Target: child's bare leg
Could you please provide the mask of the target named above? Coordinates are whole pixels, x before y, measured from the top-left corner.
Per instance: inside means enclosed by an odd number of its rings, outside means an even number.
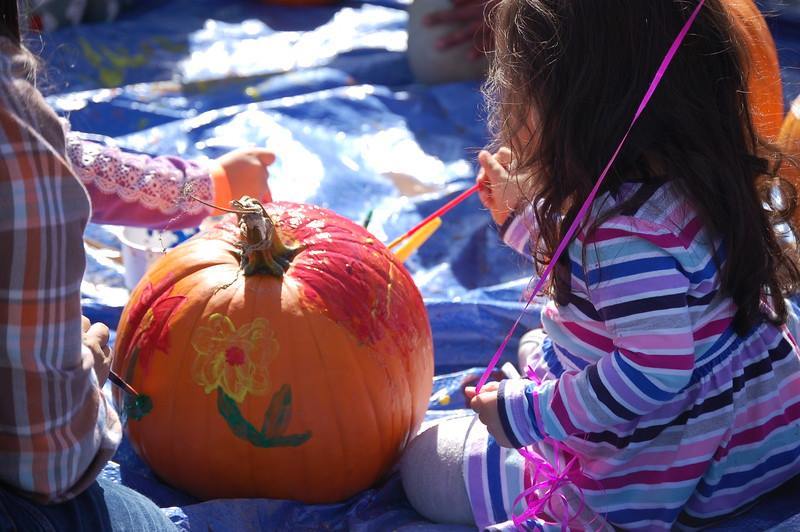
[[[474,521],[470,504],[463,478],[464,444],[473,416],[464,417],[446,420],[424,431],[411,442],[402,459],[400,467],[402,483],[408,498],[415,510],[432,522],[473,525]]]

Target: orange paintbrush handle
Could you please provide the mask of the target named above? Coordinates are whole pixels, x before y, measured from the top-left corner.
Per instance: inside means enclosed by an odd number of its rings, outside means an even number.
[[[400,262],[404,262],[436,232],[442,225],[442,219],[438,217],[430,221],[416,232],[413,236],[409,237],[405,242],[394,251],[395,255]]]
[[[404,240],[410,237],[433,220],[442,216],[473,194],[478,191],[479,187],[477,183],[460,194],[455,198],[444,205],[435,211],[411,229],[391,242],[386,246],[391,250]]]

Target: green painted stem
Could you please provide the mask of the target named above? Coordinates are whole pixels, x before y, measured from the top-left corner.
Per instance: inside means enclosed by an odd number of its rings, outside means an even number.
[[[236,401],[229,397],[222,389],[218,388],[218,410],[236,436],[249,442],[253,445],[261,448],[284,447],[297,447],[309,440],[312,432],[308,431],[301,434],[284,435],[291,417],[291,407],[292,397],[289,385],[284,385],[275,393],[265,414],[261,430],[256,429],[242,414]]]

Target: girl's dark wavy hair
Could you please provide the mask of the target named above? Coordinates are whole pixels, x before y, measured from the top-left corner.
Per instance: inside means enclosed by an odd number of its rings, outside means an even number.
[[[693,0],[503,0],[489,14],[497,43],[485,91],[497,145],[509,145],[513,151],[512,173],[533,208],[540,233],[535,255],[539,272],[548,262],[624,133],[664,55],[697,4]],[[757,137],[749,112],[747,86],[747,56],[743,43],[720,0],[707,0],[644,114],[638,122],[604,184],[604,191],[614,191],[625,181],[640,181],[652,185],[667,179],[688,198],[724,251],[717,250],[714,257],[721,270],[721,288],[739,307],[733,323],[740,335],[766,318],[777,323],[785,323],[788,311],[782,295],[794,292],[800,280],[795,244],[787,245],[775,229],[778,224],[789,224],[798,196],[793,186],[773,176],[780,159],[775,150]],[[549,289],[559,303],[565,303],[570,290],[568,256],[559,262]],[[761,307],[762,297],[769,296],[773,312],[766,316]],[[582,229],[590,232],[603,220],[586,221]],[[609,215],[629,209],[634,197]]]

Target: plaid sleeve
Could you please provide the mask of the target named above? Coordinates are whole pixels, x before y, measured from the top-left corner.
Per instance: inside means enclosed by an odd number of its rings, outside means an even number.
[[[198,226],[209,213],[209,208],[201,203],[193,200],[192,195],[206,202],[218,201],[226,207],[229,199],[215,197],[215,188],[225,188],[216,186],[219,170],[213,161],[206,162],[185,160],[177,157],[156,157],[124,151],[102,139],[91,140],[78,133],[70,132],[67,136],[67,154],[73,169],[86,187],[93,204],[93,222],[144,227],[177,229]]]
[[[13,82],[0,78],[0,263],[0,460],[0,482],[39,501],[56,502],[71,498],[90,485],[105,463],[113,454],[121,438],[121,426],[116,413],[99,389],[91,353],[82,345],[80,287],[85,265],[82,236],[90,211],[86,191],[69,169],[66,162],[30,124],[39,124],[35,112],[48,111],[37,93],[22,99]]]

